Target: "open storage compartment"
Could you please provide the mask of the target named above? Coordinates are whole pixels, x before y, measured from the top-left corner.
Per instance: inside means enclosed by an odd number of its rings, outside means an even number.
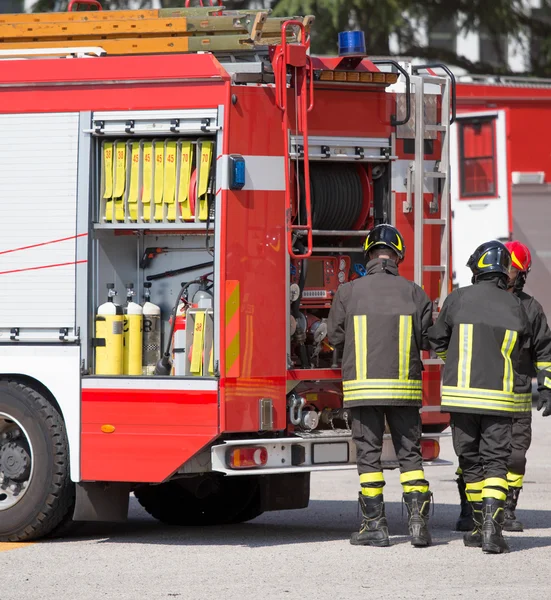
[[[212,377],[216,376],[218,344],[215,340],[214,311],[214,273],[215,183],[217,110],[174,113],[104,113],[93,117],[92,180],[92,222],[89,331],[93,332],[88,356],[89,374],[99,376],[140,376],[169,375],[187,377]],[[164,371],[154,370],[168,350],[172,365],[164,361]]]

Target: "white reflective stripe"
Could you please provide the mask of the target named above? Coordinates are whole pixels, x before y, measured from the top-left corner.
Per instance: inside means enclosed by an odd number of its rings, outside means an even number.
[[[82,378],[82,389],[121,389],[144,390],[154,390],[161,391],[165,390],[200,391],[218,391],[218,380],[202,380],[198,378],[180,379],[132,378],[127,378],[115,377],[111,378],[103,377],[93,377],[89,378]]]
[[[285,191],[285,181],[284,156],[264,156],[242,155],[245,162],[245,184],[242,190],[269,191]],[[230,164],[229,155],[220,155],[217,161],[217,168],[221,174],[221,189],[226,190],[230,190]]]

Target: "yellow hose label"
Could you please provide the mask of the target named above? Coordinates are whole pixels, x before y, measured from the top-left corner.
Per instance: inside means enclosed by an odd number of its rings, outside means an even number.
[[[143,145],[143,182],[142,195],[143,217],[144,221],[150,221],[151,217],[151,205],[153,174],[153,153],[152,142],[145,142]]]
[[[132,221],[137,221],[138,213],[139,180],[140,168],[140,149],[138,141],[131,144],[130,184],[128,198],[129,216]]]
[[[167,212],[167,219],[170,221],[175,221],[176,217],[176,206],[175,202],[176,182],[176,158],[177,150],[175,141],[166,141],[165,161],[164,182],[164,188],[163,197],[164,203],[168,205]]]
[[[204,326],[205,314],[204,312],[197,312],[195,315],[193,343],[193,351],[190,369],[192,374],[200,376],[202,375],[203,353]]]
[[[105,220],[109,222],[113,221],[113,203],[112,199],[113,193],[113,144],[110,142],[104,142],[103,147],[103,171],[104,191],[103,198],[107,200],[105,210]]]
[[[163,214],[163,209],[162,205],[163,199],[164,177],[164,142],[158,140],[155,144],[155,148],[154,152],[155,158],[154,194],[155,209],[154,220],[162,220]]]
[[[180,171],[179,176],[179,181],[178,200],[180,207],[182,219],[187,220],[191,219],[193,216],[190,203],[189,192],[192,168],[193,147],[190,142],[182,142],[181,145]]]
[[[124,221],[124,196],[126,184],[126,144],[123,140],[122,142],[116,142],[115,148],[116,156],[115,179],[115,189],[114,193],[115,203],[115,219],[118,221]]]
[[[201,147],[201,156],[198,189],[199,211],[199,220],[206,220],[208,215],[207,194],[210,170],[212,159],[213,142],[202,142]]]

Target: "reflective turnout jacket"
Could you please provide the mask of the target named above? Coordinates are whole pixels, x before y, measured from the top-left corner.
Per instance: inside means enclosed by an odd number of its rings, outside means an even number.
[[[551,332],[542,306],[535,298],[524,292],[518,292],[517,295],[526,311],[532,330],[532,346],[530,350],[525,349],[521,354],[519,370],[520,377],[524,379],[523,385],[531,390],[531,378],[538,376],[539,387],[551,388]],[[519,416],[531,414],[531,400],[519,408]]]
[[[398,268],[394,262],[386,259],[375,259],[366,265],[367,274],[363,277],[341,286],[336,293],[328,319],[328,339],[333,346],[343,349],[342,366],[344,401],[346,406],[411,406],[420,407],[422,403],[422,363],[420,355],[421,349],[429,349],[427,330],[432,322],[432,308],[430,300],[424,291],[414,283],[398,275]]]
[[[521,353],[531,349],[531,328],[526,312],[519,299],[507,291],[499,279],[493,278],[453,291],[446,299],[435,324],[428,331],[431,346],[445,362],[441,405],[444,412],[461,412],[513,416],[531,402],[530,381],[519,376]]]

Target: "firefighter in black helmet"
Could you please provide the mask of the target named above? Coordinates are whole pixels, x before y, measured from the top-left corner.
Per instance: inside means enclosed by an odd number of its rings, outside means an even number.
[[[529,382],[518,375],[522,349],[532,346],[532,335],[529,320],[520,300],[507,291],[511,255],[505,246],[496,240],[482,244],[476,249],[467,264],[473,272],[472,285],[455,290],[446,299],[436,323],[428,330],[432,347],[445,362],[441,409],[450,413],[454,448],[458,456],[466,486],[466,495],[472,506],[474,529],[463,537],[466,546],[479,547],[486,553],[501,553],[510,550],[502,535],[504,507],[508,489],[507,475],[512,436],[512,418],[531,398]],[[551,401],[551,389],[544,393],[546,403]]]
[[[370,232],[365,243],[366,275],[340,287],[335,296],[328,319],[328,338],[332,345],[343,348],[342,364],[344,405],[352,408],[352,432],[357,450],[357,460],[361,491],[359,497],[363,518],[360,531],[352,535],[351,543],[357,545],[389,546],[389,536],[383,498],[384,477],[381,466],[381,452],[386,417],[400,466],[405,502],[408,510],[411,541],[414,546],[428,546],[431,542],[428,523],[431,494],[423,469],[420,444],[421,428],[420,409],[422,402],[422,365],[420,350],[429,348],[427,331],[432,322],[432,305],[422,288],[398,275],[398,264],[404,259],[405,245],[399,231],[390,225],[379,225]]]

